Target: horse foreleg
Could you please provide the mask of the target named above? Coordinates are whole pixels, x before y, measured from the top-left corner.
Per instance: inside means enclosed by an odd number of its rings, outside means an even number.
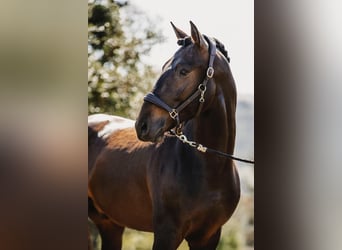
[[[105,215],[98,213],[98,212],[94,206],[92,200],[88,198],[88,214],[89,218],[93,221],[97,228],[101,237],[102,245],[101,249],[104,250],[121,250],[122,244],[122,237],[124,229],[125,228],[118,225],[117,225],[109,220]]]
[[[218,229],[220,230],[218,230],[209,238],[208,239],[198,235],[198,236],[193,235],[189,237],[186,238],[187,241],[190,248],[190,250],[214,250],[217,248],[220,238],[221,232],[221,228]]]
[[[107,222],[103,222],[100,224],[96,224],[98,228],[101,237],[102,245],[101,249],[104,250],[121,250],[122,244],[122,237],[124,229],[123,227],[117,225],[110,222],[111,221],[105,221]]]
[[[154,235],[153,250],[176,250],[178,246],[179,246],[183,239],[181,234],[181,230],[179,226],[173,223],[168,220],[162,220],[164,221],[159,221],[154,223]]]
[[[177,248],[180,244],[182,240],[180,240],[177,234],[174,230],[169,230],[165,229],[163,230],[159,230],[156,232],[154,234],[153,250],[176,250]]]

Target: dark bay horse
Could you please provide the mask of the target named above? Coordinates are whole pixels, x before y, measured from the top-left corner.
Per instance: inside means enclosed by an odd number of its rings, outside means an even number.
[[[123,229],[127,227],[154,233],[153,250],[175,250],[185,238],[191,250],[201,249],[211,250],[216,248],[219,242],[222,225],[230,218],[238,203],[240,196],[240,185],[237,171],[234,162],[230,159],[199,151],[178,139],[174,134],[185,135],[188,141],[192,140],[214,149],[233,154],[235,141],[236,88],[229,65],[229,59],[223,45],[218,40],[209,38],[201,34],[191,21],[191,36],[172,25],[181,46],[170,60],[165,63],[162,73],[156,83],[152,92],[146,96],[136,122],[116,116],[100,115],[89,116],[89,157],[88,206],[89,216],[98,228],[102,239],[102,249],[121,249]],[[173,129],[174,135],[167,132]]]

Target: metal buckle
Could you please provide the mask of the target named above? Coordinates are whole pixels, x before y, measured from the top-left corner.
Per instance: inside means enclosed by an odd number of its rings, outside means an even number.
[[[178,115],[177,111],[174,109],[170,112],[169,113],[170,117],[175,120]]]
[[[207,76],[208,78],[212,78],[214,74],[214,68],[212,67],[208,67],[207,72]]]
[[[198,87],[198,90],[202,91],[200,92],[205,92],[206,90],[206,85],[202,84],[201,83]]]

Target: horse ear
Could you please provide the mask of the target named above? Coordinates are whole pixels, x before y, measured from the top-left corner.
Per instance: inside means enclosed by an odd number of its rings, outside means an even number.
[[[199,47],[204,46],[205,46],[206,43],[204,38],[202,34],[199,32],[197,28],[192,21],[190,21],[191,29],[191,35],[192,39],[196,45],[197,44]]]
[[[177,39],[182,39],[186,37],[188,37],[188,35],[183,31],[178,28],[171,22],[170,22],[173,28],[176,35]]]

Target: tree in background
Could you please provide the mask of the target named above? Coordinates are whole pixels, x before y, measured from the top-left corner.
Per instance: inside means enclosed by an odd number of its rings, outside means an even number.
[[[143,94],[149,89],[156,75],[151,66],[142,62],[142,57],[148,55],[153,45],[163,41],[163,37],[156,30],[156,28],[148,17],[125,1],[104,0],[100,1],[88,0],[88,110],[89,114],[97,113],[101,112],[134,118],[143,98]]]

